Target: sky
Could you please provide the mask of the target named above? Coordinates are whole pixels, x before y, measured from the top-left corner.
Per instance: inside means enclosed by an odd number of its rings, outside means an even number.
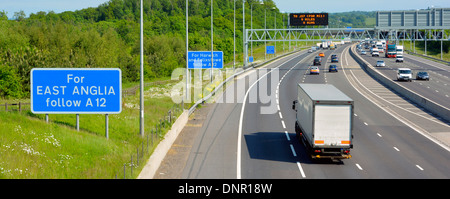
[[[360,11],[379,11],[402,10],[407,10],[426,9],[429,7],[433,6],[437,8],[450,8],[450,0],[374,0],[306,0],[273,0],[276,4],[280,11],[291,13],[300,12],[325,12],[332,13],[337,12]]]
[[[289,0],[273,0],[276,4],[280,11],[292,13],[299,12],[329,12],[327,13],[354,11],[371,11],[402,10],[425,9],[432,6],[439,8],[450,8],[450,0],[367,0]],[[0,0],[0,11],[4,11],[8,12],[8,17],[12,18],[15,12],[23,10],[27,16],[32,13],[36,13],[40,11],[52,11],[59,13],[66,11],[73,11],[91,7],[96,7],[103,3],[108,2],[108,0]]]
[[[0,0],[0,11],[4,11],[8,12],[8,18],[13,18],[14,13],[23,10],[28,17],[32,13],[36,13],[40,11],[44,11],[46,12],[53,11],[56,13],[60,13],[66,11],[72,11],[79,10],[90,7],[98,7],[99,5],[109,1],[110,0]]]

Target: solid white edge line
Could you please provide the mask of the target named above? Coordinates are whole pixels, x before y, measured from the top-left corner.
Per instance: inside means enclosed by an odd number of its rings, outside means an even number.
[[[450,151],[450,147],[447,146],[443,144],[439,141],[435,139],[426,133],[414,127],[407,122],[400,118],[396,116],[392,113],[370,99],[360,91],[350,82],[343,66],[342,64],[342,66],[344,75],[345,75],[347,80],[354,89],[368,100],[390,115],[398,120],[415,131],[423,136],[436,144],[441,147],[448,151]],[[342,55],[345,51],[349,51],[351,46],[347,47],[341,54]],[[347,59],[347,54],[350,54],[348,53],[345,54],[345,59]],[[356,77],[353,73],[350,69],[350,73],[352,73],[354,77]],[[360,81],[356,78],[354,79],[359,82]],[[361,85],[367,89],[367,87],[366,87],[360,83]],[[423,117],[426,119],[428,118]],[[370,89],[369,92],[371,92]],[[348,67],[348,62],[347,65]],[[430,120],[433,121],[435,120]]]
[[[242,138],[241,140],[242,135],[243,119],[244,112],[247,99],[250,91],[256,84],[260,80],[266,76],[274,70],[280,67],[286,63],[298,57],[299,56],[293,56],[292,58],[284,62],[278,66],[274,68],[265,74],[253,83],[246,92],[245,96],[244,97],[240,115],[238,132],[237,149],[237,169],[236,173],[237,173],[236,177],[237,179],[241,179],[241,146]],[[301,62],[301,61],[307,57],[309,57],[309,55],[299,61],[296,65]],[[299,53],[293,53],[296,54],[300,54],[301,50]],[[280,110],[279,106],[278,104],[278,109]]]

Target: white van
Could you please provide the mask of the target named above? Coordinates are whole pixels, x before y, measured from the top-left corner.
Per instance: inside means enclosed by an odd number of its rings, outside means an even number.
[[[396,62],[403,62],[404,61],[403,56],[402,54],[397,54],[396,58]]]
[[[372,50],[372,57],[376,56],[379,57],[379,49],[375,48]]]
[[[402,80],[411,82],[412,81],[412,77],[413,73],[412,73],[411,69],[407,68],[398,68],[397,73],[397,80],[400,81]]]

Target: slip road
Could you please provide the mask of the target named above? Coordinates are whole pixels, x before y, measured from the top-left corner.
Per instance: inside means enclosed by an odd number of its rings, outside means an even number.
[[[270,194],[272,189],[272,184],[222,184],[221,189],[216,187],[203,185],[190,185],[186,182],[185,185],[179,186],[178,193],[181,194],[203,194],[206,196],[211,196],[209,195],[213,192],[212,191],[218,192],[222,194],[261,194]]]

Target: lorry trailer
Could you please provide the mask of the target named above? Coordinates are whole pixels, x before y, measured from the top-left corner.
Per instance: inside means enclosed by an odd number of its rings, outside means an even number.
[[[334,86],[330,84],[298,84],[298,94],[297,99],[293,103],[293,107],[296,111],[296,116],[295,129],[296,135],[300,142],[304,144],[313,159],[319,158],[340,159],[347,159],[351,158],[350,151],[353,147],[352,139],[353,139],[352,131],[353,129],[354,101]]]

